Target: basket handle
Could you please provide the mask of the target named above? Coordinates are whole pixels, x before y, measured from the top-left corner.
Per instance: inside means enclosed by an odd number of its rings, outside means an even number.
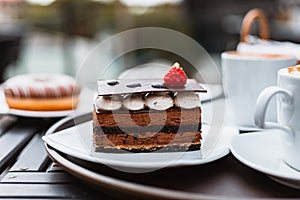
[[[259,30],[260,38],[266,40],[268,40],[269,36],[269,31],[268,22],[267,18],[262,10],[257,8],[249,11],[248,11],[243,20],[240,35],[240,42],[247,42],[247,39],[246,39],[250,32],[252,26],[255,19],[257,19],[259,23]]]

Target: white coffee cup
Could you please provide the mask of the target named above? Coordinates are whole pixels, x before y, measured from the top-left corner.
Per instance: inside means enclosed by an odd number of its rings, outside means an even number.
[[[256,99],[261,91],[265,88],[276,84],[277,71],[281,68],[295,65],[297,61],[295,57],[291,55],[267,54],[240,53],[235,51],[228,51],[221,54],[222,62],[222,68],[223,84],[226,101],[226,124],[241,127],[249,127],[254,128],[255,126],[253,120],[254,111]],[[267,120],[276,121],[276,105],[274,100],[270,104],[270,108],[267,114]]]
[[[277,86],[268,87],[262,91],[257,100],[256,104],[256,108],[254,117],[254,121],[257,126],[261,128],[270,129],[279,129],[285,132],[284,136],[285,149],[284,156],[283,160],[288,164],[294,168],[300,170],[300,103],[300,71],[293,71],[297,68],[300,70],[300,65],[298,65],[293,67],[280,69],[278,72],[278,79]],[[277,95],[277,107],[278,123],[270,122],[265,122],[265,115],[268,104],[274,95]]]

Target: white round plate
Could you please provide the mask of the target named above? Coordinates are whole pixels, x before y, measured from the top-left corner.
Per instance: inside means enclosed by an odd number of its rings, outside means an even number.
[[[63,117],[71,114],[75,111],[73,110],[54,111],[33,111],[23,110],[13,109],[9,109],[8,112],[8,114],[19,116],[28,117],[37,117],[46,118],[59,117]]]
[[[226,127],[223,128],[219,138],[214,147],[207,153],[205,157],[201,157],[201,152],[199,151],[182,152],[150,153],[124,153],[120,154],[108,153],[95,153],[93,149],[93,141],[92,120],[79,125],[53,133],[51,127],[43,138],[44,142],[53,148],[63,153],[73,156],[73,157],[91,162],[105,164],[110,166],[126,168],[131,168],[135,170],[140,169],[148,169],[168,167],[188,166],[208,163],[223,157],[229,153],[229,147],[231,136],[238,134],[238,130],[234,128]],[[203,134],[203,138],[206,138],[205,134],[210,127],[204,124],[202,127]]]
[[[101,174],[90,170],[69,160],[58,152],[49,146],[45,145],[47,153],[51,158],[68,172],[80,179],[92,185],[100,191],[105,191],[111,193],[112,191],[115,196],[122,197],[125,199],[131,199],[129,198],[138,199],[173,199],[171,200],[180,199],[204,199],[208,200],[225,199],[225,198],[207,194],[189,192],[181,191],[177,189],[168,189],[155,186],[147,185],[142,184],[121,179]]]
[[[286,164],[282,159],[283,147],[282,141],[280,136],[280,132],[274,131],[263,131],[261,132],[246,133],[242,134],[233,136],[230,147],[231,151],[236,158],[246,165],[254,169],[266,174],[271,178],[285,185],[298,189],[300,189],[300,172],[293,169]]]

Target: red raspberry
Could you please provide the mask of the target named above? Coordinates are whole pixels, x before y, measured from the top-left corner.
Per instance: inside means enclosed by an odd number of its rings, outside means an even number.
[[[179,63],[176,62],[169,70],[165,75],[164,78],[164,84],[165,86],[174,87],[182,87],[186,84],[187,80],[186,74],[185,73],[181,67],[180,67]]]

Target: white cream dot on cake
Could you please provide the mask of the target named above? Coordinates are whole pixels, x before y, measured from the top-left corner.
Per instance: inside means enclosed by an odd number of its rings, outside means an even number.
[[[175,106],[186,109],[190,109],[198,107],[200,104],[200,99],[198,94],[194,92],[179,92],[175,94],[174,102]]]
[[[134,95],[129,95],[125,96],[125,97],[122,102],[123,103],[123,107],[129,110],[141,110],[145,108],[145,103],[141,95],[139,94],[132,94]]]
[[[165,110],[169,108],[173,107],[174,103],[172,98],[168,93],[162,92],[157,92],[155,93],[148,93],[146,96],[145,102],[146,106],[147,106],[151,109],[160,110]]]
[[[97,109],[106,110],[111,111],[120,109],[122,107],[122,103],[120,99],[118,97],[112,96],[100,96],[96,99],[95,104]]]

